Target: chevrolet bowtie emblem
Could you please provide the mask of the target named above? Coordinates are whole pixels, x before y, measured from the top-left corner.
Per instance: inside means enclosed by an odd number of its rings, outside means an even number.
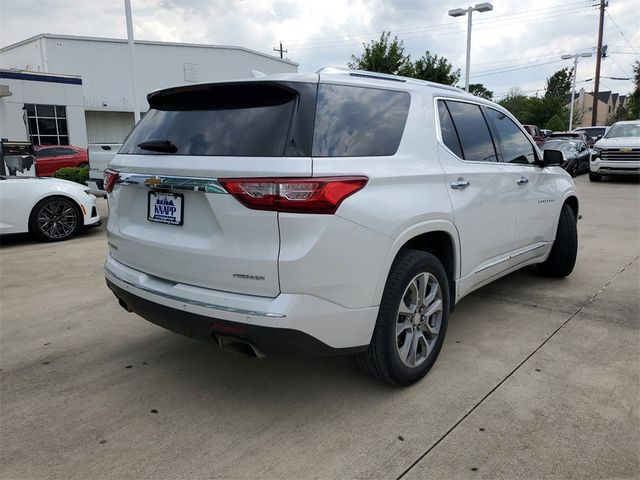
[[[144,184],[145,186],[152,187],[156,187],[162,184],[162,180],[158,177],[157,178],[156,176],[145,179]]]
[[[626,148],[620,148],[619,152],[631,152],[632,150],[632,148],[624,147]]]

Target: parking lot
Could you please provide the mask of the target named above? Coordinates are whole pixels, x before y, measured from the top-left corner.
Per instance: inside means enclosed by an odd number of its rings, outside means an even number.
[[[463,298],[452,316],[441,356],[427,378],[404,390],[379,383],[362,374],[351,357],[309,359],[274,357],[256,360],[223,352],[213,346],[173,334],[124,311],[105,285],[102,268],[107,249],[104,225],[61,244],[41,244],[23,236],[4,238],[0,249],[1,289],[1,478],[441,478],[637,478],[640,474],[640,279],[640,188],[637,181],[616,180],[590,184],[585,174],[576,180],[581,198],[578,263],[571,277],[554,281],[538,275],[535,268],[524,269]],[[101,215],[106,218],[106,201],[100,200]]]

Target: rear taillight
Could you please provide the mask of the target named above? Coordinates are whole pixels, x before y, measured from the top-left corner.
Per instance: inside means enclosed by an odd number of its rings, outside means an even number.
[[[111,169],[107,169],[103,171],[104,188],[107,193],[111,193],[117,181],[119,176],[119,172]]]
[[[253,209],[276,211],[280,212],[330,214],[335,213],[342,201],[346,198],[364,187],[368,180],[366,177],[320,177],[318,178],[248,178],[218,179],[224,188],[246,207]]]

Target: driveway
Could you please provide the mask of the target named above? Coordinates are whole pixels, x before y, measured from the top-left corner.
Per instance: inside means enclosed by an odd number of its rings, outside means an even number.
[[[640,474],[640,328],[640,185],[633,180],[590,183],[584,174],[576,180],[581,198],[580,243],[577,267],[568,279],[552,280],[539,276],[534,267],[517,272],[462,299],[452,316],[442,354],[429,375],[415,386],[401,390],[364,377],[350,357],[307,359],[274,357],[256,360],[234,355],[164,330],[124,311],[106,287],[101,269],[107,249],[104,226],[61,244],[39,244],[23,236],[3,238],[0,250],[1,351],[0,478],[272,478],[276,479],[337,478],[637,478]],[[105,200],[99,200],[103,216],[106,212]]]

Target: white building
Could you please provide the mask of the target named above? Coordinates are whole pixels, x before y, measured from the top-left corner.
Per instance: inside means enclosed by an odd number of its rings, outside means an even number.
[[[120,143],[132,128],[134,106],[128,45],[126,40],[61,35],[42,34],[0,49],[0,137],[12,140],[27,140],[30,133],[35,143],[67,143],[84,147],[89,143]],[[191,83],[211,82],[250,77],[252,69],[266,74],[297,72],[297,63],[240,47],[173,43],[136,40],[135,45],[137,104],[142,114],[148,109],[146,94],[156,89]],[[30,126],[29,134],[25,123]]]

